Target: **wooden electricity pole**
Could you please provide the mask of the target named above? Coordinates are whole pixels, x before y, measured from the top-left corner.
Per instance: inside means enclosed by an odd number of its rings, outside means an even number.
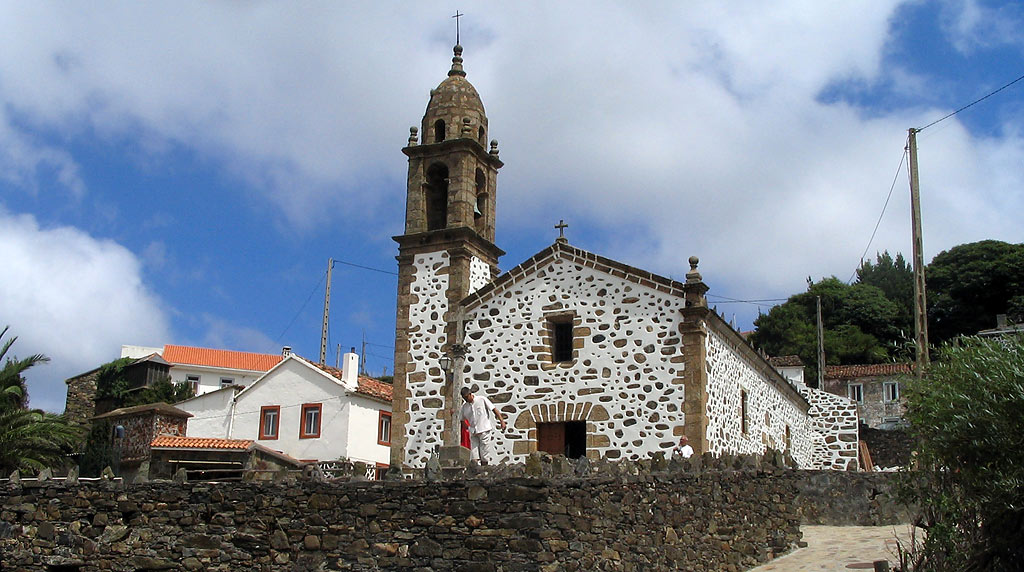
[[[818,366],[817,379],[817,388],[823,390],[823,383],[825,364],[825,358],[823,338],[823,324],[821,306],[821,296],[816,296],[817,310],[817,362]]]
[[[916,136],[918,129],[910,128],[908,139],[912,220],[913,248],[914,302],[914,313],[916,356],[916,376],[920,379],[923,375],[925,369],[929,362],[929,354],[927,329],[926,290],[923,251],[922,231]]]
[[[324,306],[320,352],[319,361],[320,365],[325,365],[328,331],[329,316],[330,294],[332,278],[333,258],[329,258],[326,281]]]

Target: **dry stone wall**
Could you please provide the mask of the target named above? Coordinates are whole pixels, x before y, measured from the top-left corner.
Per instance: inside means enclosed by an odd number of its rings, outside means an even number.
[[[638,464],[606,474],[603,470],[585,477],[543,478],[506,477],[437,482],[414,481],[343,483],[148,483],[123,486],[109,482],[89,483],[0,484],[0,570],[128,571],[143,570],[454,570],[463,571],[643,570],[742,571],[790,548],[799,538],[801,521],[828,524],[885,524],[906,521],[890,501],[890,475],[833,472],[720,470],[700,472],[646,471]]]
[[[564,252],[539,263],[537,268],[490,294],[468,311],[465,333],[468,350],[462,380],[488,397],[510,420],[509,430],[496,442],[497,456],[504,461],[520,459],[537,448],[537,423],[575,421],[586,422],[586,455],[592,458],[639,459],[658,451],[669,451],[678,439],[673,431],[683,426],[683,399],[681,341],[679,326],[684,299],[677,293],[666,292],[590,267],[587,262]],[[551,322],[571,321],[573,336],[572,360],[562,362],[553,361]]]

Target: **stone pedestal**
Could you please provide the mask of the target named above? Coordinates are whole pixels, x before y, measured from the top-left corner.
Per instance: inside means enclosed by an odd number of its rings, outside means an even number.
[[[454,446],[445,446],[440,449],[439,461],[442,469],[451,468],[464,468],[469,464],[471,457],[470,450],[460,445]]]

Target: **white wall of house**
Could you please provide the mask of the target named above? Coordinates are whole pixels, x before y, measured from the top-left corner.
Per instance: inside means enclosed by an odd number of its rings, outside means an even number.
[[[174,406],[193,414],[193,417],[188,420],[186,435],[187,437],[230,438],[231,413],[232,403],[237,391],[231,387],[220,390],[203,394],[181,402]]]
[[[391,406],[380,401],[358,395],[352,396],[350,413],[348,418],[349,426],[349,436],[347,442],[347,456],[352,459],[383,464],[389,463],[390,457],[390,445],[380,445],[378,441],[378,430],[381,411],[391,413]]]
[[[200,395],[220,389],[224,384],[221,380],[230,380],[232,385],[249,386],[262,376],[265,372],[249,370],[244,370],[186,364],[173,364],[170,370],[171,382],[178,383],[190,382],[190,375],[198,379],[198,386],[195,395]]]

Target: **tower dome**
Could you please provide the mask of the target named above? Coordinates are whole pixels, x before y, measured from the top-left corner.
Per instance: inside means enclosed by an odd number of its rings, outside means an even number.
[[[487,128],[487,120],[481,98],[475,88],[467,79],[462,64],[462,46],[455,45],[451,68],[447,78],[431,91],[431,96],[422,122],[423,144],[438,143],[446,140],[464,138],[476,140],[482,146],[486,146]]]

